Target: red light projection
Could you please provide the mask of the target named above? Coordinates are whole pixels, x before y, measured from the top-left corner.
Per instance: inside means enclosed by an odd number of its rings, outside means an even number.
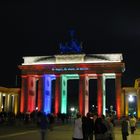
[[[115,82],[116,88],[116,111],[118,119],[120,119],[121,115],[121,74],[116,74],[116,81],[115,79],[116,84]]]
[[[85,115],[85,113],[84,110],[85,112],[84,105],[84,99],[85,95],[84,97],[85,87],[85,75],[80,75],[79,84],[79,112],[83,115]]]
[[[20,112],[24,113],[22,112],[24,112],[25,100],[24,102],[25,98],[25,90],[26,92],[25,87],[26,89],[25,85],[26,81],[24,80],[26,80],[26,76],[22,76],[22,84],[21,95],[21,99],[20,103],[21,101],[20,106]]]
[[[42,111],[43,103],[43,93],[42,95],[43,89],[43,77],[39,77],[38,88],[38,111]]]
[[[35,83],[35,77],[28,77],[28,88],[29,86],[28,91],[28,111],[31,112],[34,110],[35,110],[35,98],[36,94]]]
[[[98,112],[98,115],[101,116],[102,114],[102,106],[103,102],[102,91],[102,75],[98,75],[98,91],[97,95],[98,93],[97,98],[97,102],[98,110],[97,108]]]
[[[55,93],[55,110],[54,114],[57,115],[59,113],[60,103],[60,78],[57,74],[56,78],[56,82]]]

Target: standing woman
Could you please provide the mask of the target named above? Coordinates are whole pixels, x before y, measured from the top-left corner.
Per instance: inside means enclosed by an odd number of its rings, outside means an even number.
[[[74,126],[73,136],[73,140],[83,140],[83,136],[82,123],[82,119],[80,114],[77,114],[77,118],[75,119]]]
[[[136,129],[136,119],[133,115],[130,117],[130,121],[128,122],[130,122],[130,126],[131,134],[135,134],[134,133]]]

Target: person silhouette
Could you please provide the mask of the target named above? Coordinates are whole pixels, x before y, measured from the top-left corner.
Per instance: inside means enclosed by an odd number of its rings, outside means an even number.
[[[47,131],[49,123],[48,120],[47,116],[44,114],[42,114],[40,120],[40,128],[41,136],[41,140],[45,140],[45,138]]]

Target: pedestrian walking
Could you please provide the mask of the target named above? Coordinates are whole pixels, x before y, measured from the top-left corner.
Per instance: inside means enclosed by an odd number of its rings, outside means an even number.
[[[109,126],[108,129],[108,135],[109,133],[108,137],[109,135],[108,140],[115,140],[114,126],[112,122],[110,117],[107,118],[108,126]]]
[[[48,123],[48,119],[46,115],[44,114],[42,114],[40,120],[40,128],[41,136],[41,140],[45,140],[47,132],[49,121]]]
[[[95,140],[95,124],[97,117],[98,119],[98,115],[99,114],[95,113],[94,112],[93,117],[94,128],[93,133],[93,140]]]
[[[127,140],[127,136],[129,135],[128,130],[128,125],[129,127],[128,122],[126,116],[123,116],[121,124],[121,128],[122,136],[122,140]]]
[[[130,126],[131,134],[135,134],[134,133],[136,129],[136,119],[133,114],[130,118],[129,123],[130,121]]]
[[[103,121],[101,117],[98,117],[95,122],[95,140],[106,140],[106,136],[107,128]]]
[[[50,131],[54,131],[53,130],[55,119],[54,114],[50,113],[52,114],[49,114],[47,115],[49,120],[49,127]]]

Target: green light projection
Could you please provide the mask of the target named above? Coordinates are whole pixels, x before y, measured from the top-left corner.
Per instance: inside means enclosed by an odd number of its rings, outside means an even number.
[[[79,75],[77,74],[62,74],[61,77],[61,90],[62,88],[61,93],[61,113],[67,113],[67,80],[74,79],[79,79]]]

